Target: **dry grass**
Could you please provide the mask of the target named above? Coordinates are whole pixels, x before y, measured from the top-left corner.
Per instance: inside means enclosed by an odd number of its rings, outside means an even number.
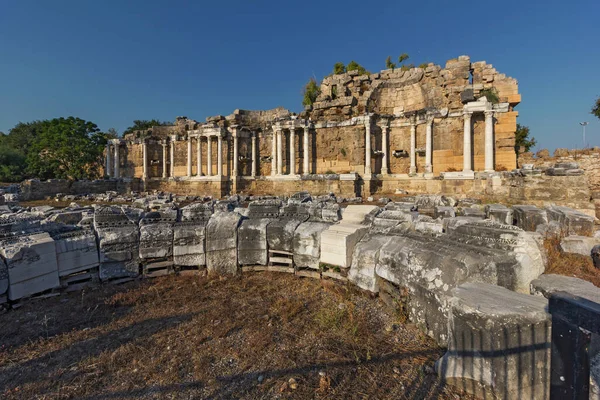
[[[29,304],[0,316],[0,399],[128,399],[132,398],[207,399],[307,399],[465,398],[442,384],[429,371],[443,351],[414,327],[395,323],[394,317],[386,313],[379,302],[355,291],[351,287],[325,281],[298,278],[285,274],[256,273],[233,279],[211,279],[203,277],[166,277],[152,281],[132,282],[121,287],[104,286],[94,291],[72,294]]]
[[[547,253],[548,263],[545,273],[562,275],[579,278],[593,283],[595,286],[600,287],[600,271],[594,267],[592,257],[562,252],[560,248],[560,237],[547,239],[544,242],[544,246]]]

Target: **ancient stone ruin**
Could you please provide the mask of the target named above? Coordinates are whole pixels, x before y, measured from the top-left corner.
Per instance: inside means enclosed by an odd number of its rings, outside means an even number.
[[[366,196],[400,186],[411,185],[410,181],[422,182],[438,177],[448,180],[472,180],[481,173],[512,170],[518,166],[514,149],[517,112],[513,109],[520,103],[517,81],[502,74],[485,62],[472,62],[467,55],[447,61],[445,67],[431,64],[424,68],[386,70],[368,75],[358,75],[357,71],[329,76],[321,83],[320,94],[313,105],[298,115],[281,108],[265,111],[236,110],[232,115],[209,117],[204,123],[179,116],[173,126],[158,126],[113,140],[107,145],[105,175],[116,178],[141,179],[146,190],[166,190],[174,192],[201,192],[220,197],[227,193],[246,191],[254,193],[293,193],[305,188],[313,193],[333,191],[339,193]]]
[[[0,302],[16,307],[27,298],[80,289],[101,282],[121,282],[142,277],[153,277],[192,270],[227,276],[256,271],[274,271],[318,279],[332,279],[378,295],[383,301],[400,311],[448,352],[436,364],[437,373],[445,381],[477,395],[504,398],[548,398],[551,319],[547,309],[547,297],[561,289],[594,301],[600,300],[600,289],[580,279],[544,274],[547,259],[542,240],[556,234],[565,250],[596,258],[600,241],[593,217],[567,207],[554,206],[543,208],[527,205],[484,204],[473,199],[434,195],[405,196],[395,202],[384,198],[379,205],[339,202],[335,195],[318,196],[302,191],[292,196],[235,196],[219,201],[208,199],[179,207],[177,201],[187,199],[167,194],[131,194],[126,204],[81,207],[74,203],[63,210],[49,206],[24,208],[14,203],[0,214]]]

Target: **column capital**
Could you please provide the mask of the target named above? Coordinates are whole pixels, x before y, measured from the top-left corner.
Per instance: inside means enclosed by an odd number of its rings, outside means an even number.
[[[431,126],[433,124],[434,120],[434,116],[432,114],[431,116],[427,116],[426,120],[427,124],[427,125]]]
[[[495,113],[495,111],[493,110],[485,110],[484,113],[486,117],[493,117]]]
[[[470,111],[464,110],[463,112],[463,116],[466,118],[470,119],[473,113],[474,112]]]

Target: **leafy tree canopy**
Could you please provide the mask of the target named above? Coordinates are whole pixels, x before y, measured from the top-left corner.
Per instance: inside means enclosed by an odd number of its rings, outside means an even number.
[[[409,55],[406,53],[402,53],[398,58],[398,62],[401,63],[402,63],[407,60],[409,59]]]
[[[336,74],[342,74],[346,72],[346,68],[344,64],[341,62],[336,62],[334,65],[333,72],[334,76]]]
[[[518,153],[519,147],[523,147],[527,153],[531,148],[537,144],[536,138],[530,137],[530,128],[526,126],[520,125],[522,124],[517,124],[517,129],[515,135],[515,148]]]
[[[0,182],[20,182],[25,177],[24,172],[26,165],[25,156],[20,152],[7,146],[0,144]]]
[[[596,100],[595,104],[592,109],[591,112],[593,115],[600,119],[600,97]]]
[[[151,128],[154,126],[158,126],[171,125],[171,123],[166,121],[160,121],[156,119],[150,120],[134,120],[133,125],[127,128],[122,134],[125,135],[133,132],[139,130],[146,130]]]
[[[42,127],[26,155],[27,171],[30,175],[42,179],[59,178],[78,179],[99,177],[99,167],[102,162],[102,156],[106,143],[105,134],[99,132],[98,127],[94,123],[73,117],[57,118],[42,122]]]
[[[315,78],[313,76],[307,83],[304,88],[303,93],[303,100],[302,104],[305,106],[309,106],[313,104],[320,93],[320,89]]]

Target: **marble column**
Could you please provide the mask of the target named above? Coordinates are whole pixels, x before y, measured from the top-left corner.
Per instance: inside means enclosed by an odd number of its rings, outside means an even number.
[[[290,147],[289,151],[290,159],[290,167],[289,174],[291,175],[295,175],[296,173],[296,166],[295,145],[295,129],[293,128],[291,129],[290,130]]]
[[[276,173],[277,153],[277,131],[273,129],[272,142],[271,163],[271,176],[274,176]]]
[[[257,175],[257,152],[256,154],[257,148],[256,150],[257,144],[257,134],[255,131],[252,135],[252,144],[251,151],[252,163],[251,176],[254,177]]]
[[[220,135],[218,136],[217,137],[217,163],[218,161],[217,168],[217,174],[218,176],[222,176],[222,136]]]
[[[163,166],[162,172],[162,176],[163,178],[167,178],[167,146],[166,142],[163,142],[162,145],[162,150],[163,154],[162,161],[162,168]]]
[[[463,112],[464,120],[464,133],[463,156],[463,172],[472,172],[471,154],[472,156],[471,135],[471,120],[472,112]]]
[[[145,140],[143,140],[142,144],[142,148],[143,166],[142,179],[145,180],[148,178],[148,167],[147,160],[148,156],[147,149],[147,144]]]
[[[188,135],[187,154],[187,176],[189,179],[192,175],[192,137]]]
[[[426,148],[425,173],[433,173],[432,164],[432,136],[433,118],[429,118],[427,119],[426,142]]]
[[[416,122],[412,120],[411,124],[410,139],[410,166],[409,173],[411,174],[415,174],[416,172]]]
[[[485,114],[485,172],[494,172],[494,146],[493,123],[493,118],[494,112],[490,110],[484,112]]]
[[[277,174],[280,175],[283,173],[283,147],[282,143],[283,137],[283,130],[282,132],[281,130],[277,132]]]
[[[171,139],[170,146],[170,176],[171,178],[175,178],[175,143],[176,139],[174,137]]]
[[[120,164],[119,143],[115,141],[114,146],[114,168],[113,173],[115,178],[119,179],[120,177]]]
[[[199,134],[197,137],[197,174],[196,174],[199,178],[202,174],[202,161],[201,142],[201,137]]]
[[[212,176],[212,137],[208,135],[207,140],[207,176]]]
[[[382,161],[381,174],[386,175],[389,173],[388,166],[388,156],[389,152],[388,139],[389,127],[386,125],[382,127],[382,148],[383,152]]]
[[[303,138],[303,174],[305,175],[309,174],[309,139],[310,129],[308,126],[304,127]]]
[[[238,161],[239,163],[238,156],[238,139],[237,132],[233,137],[233,176],[237,177],[238,175]]]
[[[365,168],[364,173],[370,180],[372,175],[371,162],[371,118],[372,117],[368,116],[365,122]]]
[[[111,176],[111,161],[110,156],[111,154],[110,143],[107,143],[106,148],[105,170],[105,175],[110,178]]]

